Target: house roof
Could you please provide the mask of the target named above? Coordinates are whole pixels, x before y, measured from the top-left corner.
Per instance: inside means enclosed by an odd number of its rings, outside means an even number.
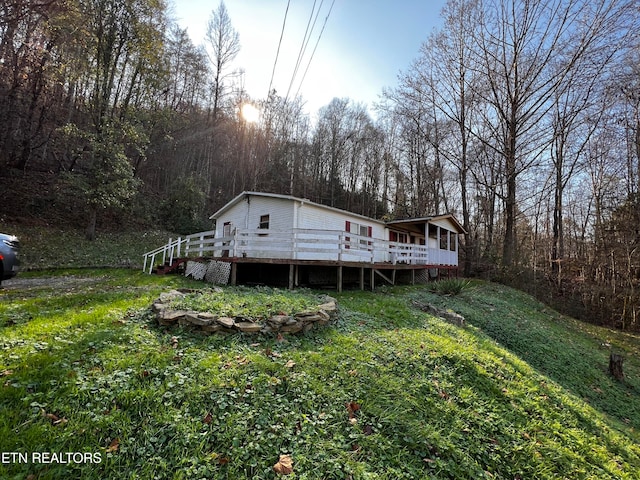
[[[408,227],[414,225],[441,220],[450,220],[457,230],[457,233],[461,233],[465,234],[467,233],[463,227],[453,214],[444,214],[441,215],[401,220],[390,221],[385,224],[391,227],[396,226],[403,227],[401,226]]]
[[[289,195],[260,192],[246,191],[238,195],[208,218],[212,219],[216,219],[238,203],[246,198],[253,196],[281,199],[294,201],[298,201],[302,204],[306,204],[319,207],[328,210],[337,212],[351,216],[363,219],[369,222],[375,222],[385,226],[385,222],[362,215],[337,208],[321,204],[305,199]]]
[[[451,214],[391,221],[387,222],[374,219],[369,217],[344,210],[310,201],[310,200],[289,195],[261,192],[245,191],[235,197],[208,218],[212,219],[216,219],[241,201],[252,196],[281,199],[286,200],[297,201],[303,204],[307,204],[356,217],[363,219],[369,222],[375,222],[379,224],[394,227],[405,228],[433,221],[449,219],[460,233],[467,233],[455,217]]]

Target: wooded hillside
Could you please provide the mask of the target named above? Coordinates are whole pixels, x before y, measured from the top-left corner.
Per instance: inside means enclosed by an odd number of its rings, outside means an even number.
[[[464,274],[489,275],[532,290],[544,299],[571,308],[574,315],[616,327],[638,330],[640,306],[640,8],[635,0],[450,0],[443,11],[444,27],[428,33],[415,60],[373,107],[337,98],[312,116],[304,111],[304,98],[287,98],[272,90],[268,98],[250,98],[243,86],[243,74],[229,68],[241,45],[223,3],[211,12],[205,44],[197,45],[174,23],[166,0],[0,0],[0,183],[3,193],[0,222],[45,221],[87,226],[88,236],[94,237],[96,226],[157,225],[185,234],[209,227],[207,216],[244,189],[291,194],[378,218],[398,218],[455,212],[469,233],[464,240]],[[239,112],[249,102],[261,110],[259,122],[249,123]]]

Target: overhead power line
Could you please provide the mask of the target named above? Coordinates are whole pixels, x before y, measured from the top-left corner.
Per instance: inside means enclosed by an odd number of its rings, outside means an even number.
[[[306,68],[297,90],[294,98],[298,96],[302,85],[304,81],[317,48],[332,10],[336,0],[333,0],[331,5],[329,11],[326,16],[321,30],[318,36],[317,40]]]
[[[311,12],[301,44],[300,50],[298,56],[292,76],[289,85],[285,98],[288,98],[299,69],[300,65],[313,31],[315,27],[319,13],[325,0],[322,0],[318,9],[316,13],[315,8],[317,1],[318,0],[314,0]],[[316,14],[314,19],[314,11]],[[308,29],[311,25],[311,30]],[[313,24],[311,23],[313,19]]]
[[[267,100],[271,92],[276,67],[283,38],[288,13],[290,4],[290,0],[288,0],[287,5],[285,12],[281,33],[278,45],[275,59],[273,67],[269,86],[267,94]]]

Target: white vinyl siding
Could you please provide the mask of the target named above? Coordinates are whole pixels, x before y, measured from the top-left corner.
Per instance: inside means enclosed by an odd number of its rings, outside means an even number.
[[[348,221],[353,224],[364,225],[362,226],[372,227],[372,238],[384,239],[385,226],[373,219],[369,219],[356,215],[351,215],[347,212],[339,212],[326,209],[313,205],[303,204],[299,209],[298,216],[299,220],[298,224],[300,229],[315,229],[341,231],[345,231],[345,222]]]
[[[459,226],[448,218],[415,219],[411,226],[389,225],[377,220],[317,204],[298,198],[272,194],[244,193],[211,217],[216,219],[216,237],[236,235],[235,239],[224,245],[230,246],[229,254],[236,257],[357,262],[379,262],[457,265],[458,235]],[[428,231],[426,240],[420,233]],[[429,250],[419,247],[426,244]]]

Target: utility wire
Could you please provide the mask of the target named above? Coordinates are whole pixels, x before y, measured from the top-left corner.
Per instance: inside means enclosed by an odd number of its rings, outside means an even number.
[[[303,82],[309,69],[310,65],[319,43],[325,28],[333,7],[335,3],[335,0],[333,0],[331,6],[327,15],[325,18],[322,28],[320,32],[317,40],[306,68],[297,90],[294,98],[298,96]]]
[[[276,55],[272,71],[272,75],[271,77],[267,95],[267,100],[270,95],[276,68],[277,63],[282,42],[283,37],[286,24],[287,17],[290,4],[290,0],[288,0],[281,31],[281,35],[279,41]]]
[[[302,41],[300,49],[294,70],[291,79],[285,98],[288,98],[290,93],[299,69],[300,65],[308,44],[311,38],[312,33],[315,27],[316,22],[324,1],[322,0],[314,18],[315,7],[318,0],[314,0],[311,12]],[[311,30],[308,29],[311,25]],[[313,24],[311,23],[313,18]]]

